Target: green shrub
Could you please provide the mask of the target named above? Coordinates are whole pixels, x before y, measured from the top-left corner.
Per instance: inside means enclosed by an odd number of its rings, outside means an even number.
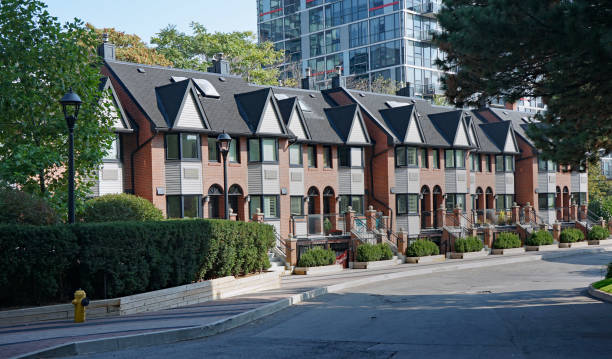
[[[100,222],[123,221],[158,221],[164,219],[162,211],[157,208],[150,202],[144,198],[128,194],[108,194],[88,200],[83,211],[79,216],[84,222]]]
[[[483,250],[483,243],[477,237],[471,236],[469,237],[456,239],[454,243],[454,249],[456,253],[476,252]]]
[[[606,278],[612,278],[612,263],[611,261],[608,265],[607,270]]]
[[[406,256],[411,257],[418,257],[434,255],[439,255],[439,248],[437,244],[431,241],[427,240],[416,240],[410,244],[406,250]]]
[[[503,232],[498,235],[493,244],[493,248],[497,249],[501,249],[520,248],[521,246],[521,242],[518,234],[509,232]]]
[[[589,231],[588,235],[588,239],[591,240],[603,240],[607,239],[610,235],[610,233],[608,229],[600,226],[595,226]]]
[[[581,230],[574,228],[569,228],[562,230],[560,236],[560,242],[563,243],[571,243],[584,240],[584,234]]]
[[[393,254],[391,249],[386,243],[373,244],[363,243],[357,249],[356,261],[361,262],[366,262],[384,260],[388,260],[393,258]]]
[[[68,272],[76,265],[78,249],[76,238],[67,226],[0,225],[0,305],[42,304],[52,300],[56,301],[69,298],[70,292],[76,289],[66,283],[70,280]]]
[[[526,240],[526,244],[529,246],[533,246],[548,245],[553,244],[554,239],[553,238],[552,234],[548,231],[544,229],[533,232],[530,237]]]
[[[316,247],[307,251],[303,254],[300,257],[298,265],[300,267],[313,267],[329,265],[336,263],[336,257],[335,252],[330,249],[325,249],[321,247]]]
[[[28,193],[11,188],[5,187],[0,187],[0,224],[19,224],[42,225],[49,225],[60,223],[60,218],[44,199],[36,197]]]
[[[51,226],[35,227],[16,225],[0,226],[0,295],[0,305],[24,304],[59,301],[81,286],[92,299],[122,296],[191,283],[196,280],[251,273],[269,268],[270,264],[267,254],[275,240],[272,226],[251,222],[194,219],[151,222],[121,222],[85,223],[62,227]]]

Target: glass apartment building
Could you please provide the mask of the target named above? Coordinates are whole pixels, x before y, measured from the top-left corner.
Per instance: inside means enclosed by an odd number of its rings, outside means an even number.
[[[418,96],[442,92],[439,83],[441,73],[434,64],[435,59],[444,55],[432,43],[432,32],[439,30],[435,17],[442,1],[401,0],[257,0],[259,41],[272,41],[277,49],[284,49],[287,55],[287,63],[283,64],[284,76],[302,78],[309,67],[317,88],[328,88],[330,78],[335,75],[335,67],[340,65],[348,87],[359,87],[368,86],[380,76],[401,83],[410,83],[412,94]]]

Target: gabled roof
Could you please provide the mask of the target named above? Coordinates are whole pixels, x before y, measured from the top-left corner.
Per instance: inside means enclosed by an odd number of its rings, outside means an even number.
[[[509,121],[504,121],[502,122],[489,123],[481,124],[480,126],[485,134],[491,141],[495,145],[499,152],[510,153],[518,153],[514,151],[509,152],[505,150],[505,145],[509,135],[514,145],[514,148],[518,148],[514,137],[512,123]]]
[[[532,117],[534,114],[504,109],[492,108],[486,108],[474,111],[473,111],[478,117],[481,120],[486,123],[491,122],[482,115],[483,112],[488,112],[500,121],[508,121],[512,122],[514,135],[518,134],[522,138],[533,148],[535,148],[533,141],[529,137],[526,132],[529,125],[528,119]]]
[[[109,91],[113,102],[113,106],[115,106],[119,118],[117,119],[121,126],[115,126],[114,130],[117,132],[133,132],[133,127],[129,119],[124,112],[123,107],[112,85],[111,80],[107,77],[101,77],[99,87],[100,92]],[[102,97],[101,100],[105,100]]]
[[[294,97],[290,97],[281,100],[277,100],[278,107],[280,111],[282,119],[288,131],[297,136],[290,128],[295,124],[290,123],[294,114],[296,115],[304,132],[307,140],[312,138],[310,134],[309,130],[304,118],[304,115],[299,104],[298,99],[295,95]]]
[[[265,112],[271,105],[279,125],[281,134],[287,135],[287,131],[284,123],[281,119],[281,112],[277,105],[277,102],[270,87],[234,95],[240,111],[244,120],[254,134],[260,132],[261,126],[265,116]]]
[[[366,141],[366,143],[371,143],[370,138],[360,113],[358,105],[354,104],[350,104],[348,105],[325,109],[328,119],[334,129],[344,144],[349,144],[350,134],[355,126],[361,126],[363,130]]]
[[[160,111],[164,117],[168,128],[176,127],[178,118],[181,116],[182,111],[185,106],[186,101],[190,101],[190,96],[197,100],[198,95],[190,78],[182,81],[175,82],[155,88],[157,96],[158,104]],[[195,101],[202,123],[202,126],[205,130],[210,128],[203,110],[199,101]]]
[[[444,112],[428,115],[429,118],[433,124],[443,137],[448,146],[459,147],[472,147],[474,146],[455,145],[456,138],[463,135],[459,131],[462,127],[465,132],[466,128],[463,118],[463,110],[456,110],[454,111]],[[467,132],[465,134],[467,137]]]
[[[388,126],[402,143],[418,143],[422,144],[425,143],[425,139],[420,122],[420,116],[416,113],[414,104],[406,105],[384,109],[380,110],[380,114]],[[407,141],[407,137],[408,133],[411,128],[415,128],[418,133],[418,137],[420,137],[420,141],[416,142],[412,141]],[[411,127],[413,123],[415,127]]]

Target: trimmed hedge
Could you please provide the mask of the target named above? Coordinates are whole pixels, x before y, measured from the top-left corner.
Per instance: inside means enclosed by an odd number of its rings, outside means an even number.
[[[91,199],[85,202],[85,207],[83,211],[79,216],[82,221],[87,222],[102,222],[125,221],[159,221],[164,219],[162,211],[157,208],[149,201],[141,197],[129,194],[109,194]]]
[[[298,264],[299,267],[315,267],[329,265],[336,263],[336,256],[335,252],[330,249],[325,249],[321,247],[316,247],[311,249],[310,249],[300,256]]]
[[[357,253],[356,258],[357,262],[367,262],[383,260],[388,260],[393,258],[393,254],[391,249],[388,245],[384,243],[374,244],[365,243],[357,247]]]
[[[431,241],[427,240],[416,240],[410,244],[406,250],[406,256],[411,257],[420,257],[434,255],[439,255],[439,248],[437,244]]]
[[[76,288],[83,288],[91,299],[109,298],[128,295],[190,283],[197,280],[250,273],[266,269],[270,266],[267,254],[274,243],[274,234],[272,226],[251,222],[194,219],[151,222],[110,222],[69,226],[36,227],[12,225],[0,226],[0,287],[11,289],[0,291],[0,305],[49,303],[68,299]]]
[[[568,228],[563,230],[562,229],[560,236],[560,242],[563,243],[571,243],[580,241],[584,240],[584,234],[581,230],[574,228]]]
[[[527,246],[534,246],[549,245],[553,244],[554,239],[552,235],[549,231],[548,231],[544,229],[533,232],[531,235],[526,241]]]
[[[454,243],[454,251],[458,253],[477,252],[481,251],[484,247],[483,243],[478,238],[473,236],[468,236],[470,237],[456,239]]]
[[[610,233],[608,229],[600,226],[594,226],[588,234],[588,239],[591,240],[603,240],[607,239],[610,235]]]
[[[521,248],[521,241],[518,234],[509,232],[503,232],[498,235],[493,244],[493,249],[502,249]]]

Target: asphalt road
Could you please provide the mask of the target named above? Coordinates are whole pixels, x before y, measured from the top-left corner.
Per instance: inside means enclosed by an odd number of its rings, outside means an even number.
[[[584,288],[590,283],[603,277],[605,263],[612,261],[612,252],[598,254],[570,256],[551,260],[413,277],[400,281],[385,281],[372,286],[354,288],[342,293],[326,295],[282,311],[272,316],[220,335],[200,340],[80,357],[88,358],[367,358],[612,358],[612,305],[589,297]]]

